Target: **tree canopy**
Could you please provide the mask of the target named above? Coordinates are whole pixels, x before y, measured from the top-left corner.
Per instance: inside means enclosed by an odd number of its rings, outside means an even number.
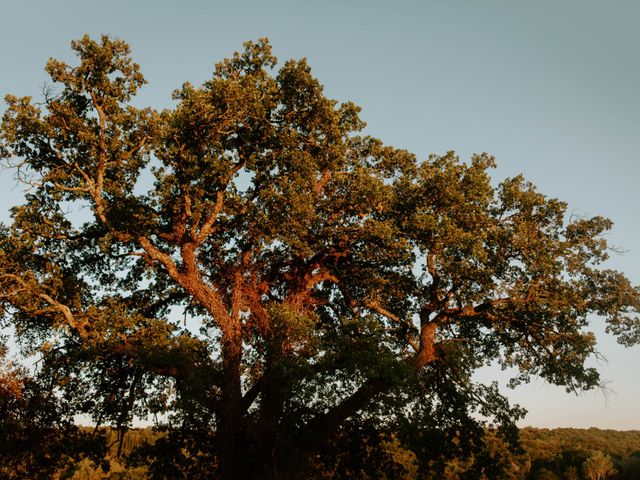
[[[157,478],[200,478],[215,472],[222,478],[319,478],[327,472],[348,471],[359,450],[380,451],[378,470],[401,468],[413,474],[480,447],[486,425],[506,435],[524,410],[508,404],[495,385],[474,383],[472,372],[489,363],[515,369],[514,385],[535,375],[573,391],[597,387],[600,377],[584,363],[596,350],[587,322],[596,314],[625,346],[640,342],[640,291],[621,273],[605,268],[608,246],[603,235],[612,225],[608,219],[571,217],[564,202],[543,195],[520,175],[494,184],[489,174],[495,160],[484,152],[463,163],[452,151],[423,160],[364,134],[358,106],[327,99],[305,60],[289,60],[279,67],[267,39],[245,43],[244,50],[217,64],[210,80],[199,87],[186,83],[173,93],[174,107],[161,110],[137,106],[133,98],[145,81],[125,42],[105,36],[98,41],[85,37],[71,43],[79,62],[74,65],[51,59],[45,67],[53,82],[41,102],[9,95],[0,131],[0,155],[29,186],[24,203],[12,208],[12,221],[0,229],[0,301],[3,325],[12,327],[24,355],[39,355],[34,381],[49,389],[62,415],[85,414],[124,433],[135,416],[158,415],[168,434],[145,454],[158,468]]]

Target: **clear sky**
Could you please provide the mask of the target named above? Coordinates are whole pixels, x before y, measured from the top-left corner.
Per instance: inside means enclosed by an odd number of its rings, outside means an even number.
[[[496,179],[522,173],[546,194],[567,201],[577,214],[608,216],[616,223],[608,239],[626,253],[613,256],[609,266],[624,271],[636,285],[640,283],[640,84],[640,1],[565,1],[488,0],[390,1],[189,1],[1,0],[0,5],[0,94],[38,95],[47,78],[42,68],[49,56],[73,61],[68,42],[86,33],[95,36],[105,33],[127,40],[148,81],[135,103],[159,107],[171,105],[170,92],[187,80],[197,85],[210,77],[214,63],[242,48],[242,42],[268,36],[279,59],[306,57],[328,95],[339,100],[352,100],[363,108],[362,117],[368,123],[367,132],[396,147],[407,148],[421,158],[455,149],[464,159],[474,152],[487,152],[497,157]],[[578,397],[538,380],[508,393],[510,398],[530,410],[522,425],[640,429],[640,347],[625,350],[608,337],[594,318],[593,329],[600,336],[599,348],[608,361],[598,364],[609,392],[587,392]],[[7,221],[7,209],[21,198],[8,171],[0,173],[0,219]],[[503,373],[488,369],[478,376],[484,380],[504,380]]]

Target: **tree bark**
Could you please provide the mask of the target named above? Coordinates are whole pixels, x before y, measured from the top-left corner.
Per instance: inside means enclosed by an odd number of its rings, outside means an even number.
[[[258,428],[259,432],[257,450],[257,470],[255,478],[268,480],[278,478],[277,471],[277,455],[279,431],[284,405],[282,368],[278,363],[282,360],[281,349],[281,342],[275,338],[272,354],[268,357],[265,370],[264,381],[261,397]]]
[[[242,340],[238,331],[232,338],[226,339],[223,345],[223,358],[224,368],[222,392],[222,399],[216,435],[217,439],[219,456],[218,462],[220,478],[224,480],[240,480],[240,434],[242,411],[241,371],[242,349]]]

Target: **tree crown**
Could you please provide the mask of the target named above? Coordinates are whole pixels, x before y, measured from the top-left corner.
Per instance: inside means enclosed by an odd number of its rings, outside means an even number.
[[[612,227],[608,219],[568,217],[566,203],[543,195],[521,176],[494,184],[488,174],[495,160],[484,152],[463,163],[452,151],[419,162],[414,155],[362,134],[358,106],[327,99],[305,60],[289,61],[279,68],[266,39],[246,43],[244,51],[217,64],[211,79],[198,88],[186,83],[174,93],[174,109],[135,108],[130,101],[145,81],[124,42],[105,36],[98,42],[86,37],[71,44],[80,61],[76,67],[51,59],[45,67],[55,84],[41,104],[9,95],[0,131],[0,153],[32,186],[23,205],[12,208],[12,223],[0,231],[0,295],[5,321],[14,324],[23,342],[43,356],[43,370],[75,412],[85,412],[123,427],[136,414],[171,410],[185,424],[210,427],[218,438],[228,438],[233,451],[216,450],[222,470],[247,430],[256,449],[274,432],[286,432],[291,446],[305,454],[354,420],[436,427],[477,424],[477,414],[508,424],[522,412],[509,406],[493,386],[474,385],[470,376],[477,367],[493,362],[518,369],[517,383],[534,374],[572,390],[598,386],[598,373],[584,363],[595,351],[595,337],[587,331],[589,315],[598,314],[624,345],[639,343],[640,292],[623,274],[603,267],[608,248],[603,233]],[[75,221],[67,209],[84,207],[90,213],[84,222]],[[198,320],[200,331],[181,325],[182,317]]]

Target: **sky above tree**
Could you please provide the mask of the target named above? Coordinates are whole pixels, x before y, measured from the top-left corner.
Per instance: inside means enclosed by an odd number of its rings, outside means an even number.
[[[634,26],[640,7],[636,2],[537,2],[533,4],[506,2],[329,2],[303,4],[299,2],[241,2],[223,7],[205,1],[143,3],[79,1],[5,2],[0,37],[0,93],[40,96],[47,77],[41,68],[49,57],[70,60],[69,41],[86,33],[96,37],[105,32],[126,40],[149,82],[136,98],[140,105],[169,106],[172,93],[185,79],[197,85],[209,78],[215,62],[241,48],[242,42],[267,36],[280,59],[306,57],[329,97],[352,101],[361,106],[368,133],[393,146],[410,150],[421,158],[454,150],[463,158],[484,150],[497,158],[494,180],[522,173],[544,194],[567,201],[574,215],[603,215],[615,221],[608,239],[625,254],[613,254],[608,266],[623,271],[636,284],[640,283],[640,225],[636,211],[640,205],[640,193],[635,184],[640,176],[640,98],[636,90],[640,80],[640,60],[637,56],[640,34]],[[597,427],[625,429],[640,428],[637,407],[640,397],[636,368],[640,361],[640,349],[624,349],[602,331],[596,330],[601,352],[609,361],[598,365],[611,392],[590,392],[578,397],[538,380],[509,393],[511,399],[530,410],[522,425]],[[8,220],[8,208],[19,201],[21,189],[13,185],[12,172],[0,172],[0,220]],[[482,371],[483,379],[507,378],[497,370]]]

